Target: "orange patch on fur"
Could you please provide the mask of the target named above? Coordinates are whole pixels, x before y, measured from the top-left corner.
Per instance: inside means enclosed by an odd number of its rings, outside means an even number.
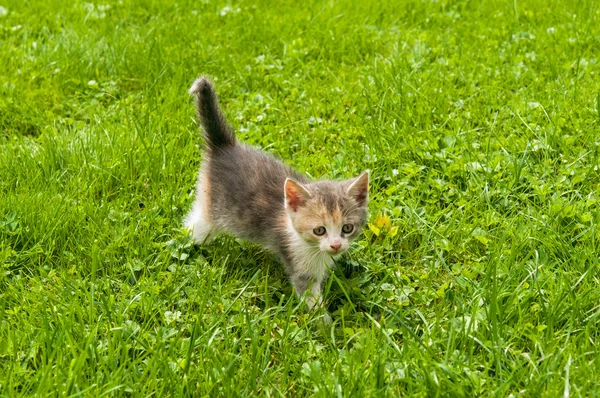
[[[314,228],[321,226],[325,226],[327,222],[326,218],[322,216],[327,213],[325,208],[314,203],[313,203],[303,207],[299,207],[293,222],[294,228],[308,240],[315,242],[319,240],[312,232]]]
[[[343,215],[339,207],[336,207],[336,208],[332,214],[332,217],[333,225],[339,226],[340,225],[343,223]]]
[[[211,217],[212,212],[211,209],[212,206],[211,187],[210,179],[208,173],[208,161],[202,167],[199,176],[199,180],[198,189],[201,189],[202,201],[203,215],[206,222],[212,222]]]

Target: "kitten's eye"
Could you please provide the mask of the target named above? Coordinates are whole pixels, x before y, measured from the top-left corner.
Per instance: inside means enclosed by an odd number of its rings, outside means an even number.
[[[354,229],[354,225],[352,224],[344,224],[342,228],[342,232],[346,233],[347,234],[351,233]]]
[[[318,236],[320,236],[324,235],[326,231],[325,227],[321,226],[320,226],[313,229],[313,233]]]

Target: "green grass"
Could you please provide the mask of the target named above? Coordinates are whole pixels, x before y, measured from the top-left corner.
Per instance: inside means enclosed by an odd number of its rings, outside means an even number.
[[[249,396],[478,396],[600,396],[600,271],[598,258],[600,115],[600,4],[594,1],[429,1],[329,2],[263,1],[113,1],[108,5],[79,2],[3,0],[0,19],[0,396],[87,396]],[[200,73],[213,76],[226,114],[243,140],[275,154],[313,177],[343,178],[369,168],[372,174],[371,224],[329,280],[326,298],[335,323],[326,329],[297,301],[276,259],[251,244],[226,236],[203,248],[192,246],[180,222],[191,204],[201,141],[187,89]]]

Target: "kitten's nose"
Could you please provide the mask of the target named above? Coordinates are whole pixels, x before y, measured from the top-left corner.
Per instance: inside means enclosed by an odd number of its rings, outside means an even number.
[[[341,246],[341,242],[335,242],[337,243],[330,244],[330,247],[335,250],[338,250]]]

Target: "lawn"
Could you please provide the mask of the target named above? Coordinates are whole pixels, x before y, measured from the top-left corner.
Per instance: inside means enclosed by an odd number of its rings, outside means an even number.
[[[392,396],[600,396],[600,265],[598,260],[600,209],[600,4],[595,1],[287,1],[111,1],[101,2],[0,0],[0,396]],[[192,202],[202,142],[188,88],[199,74],[213,77],[225,113],[242,140],[276,155],[313,178],[348,178],[371,169],[370,223],[326,283],[326,303],[334,322],[327,327],[296,298],[276,258],[250,243],[226,235],[203,247],[194,246],[180,225]]]

